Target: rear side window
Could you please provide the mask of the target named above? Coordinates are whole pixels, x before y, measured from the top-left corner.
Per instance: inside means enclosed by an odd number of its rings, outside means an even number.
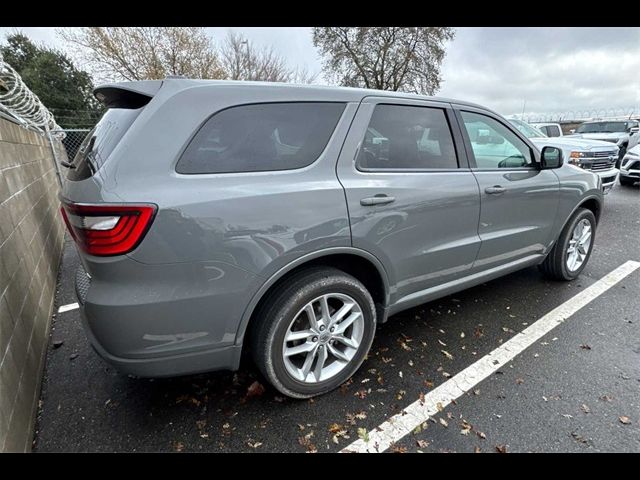
[[[287,170],[301,168],[309,165],[317,159],[325,148],[345,108],[345,103],[299,102],[301,103],[278,103],[243,105],[222,110],[211,117],[198,131],[182,155],[176,167],[178,173],[189,174],[226,173]]]
[[[551,137],[556,137],[560,136],[560,130],[558,126],[552,125],[554,126],[548,126],[547,129],[547,135]]]
[[[459,168],[451,132],[443,109],[417,106],[381,104],[376,106],[358,154],[357,165],[363,169],[444,169]]]
[[[74,158],[71,162],[72,167],[67,170],[67,178],[72,181],[78,181],[91,177],[103,164],[141,112],[143,108],[134,109],[114,108],[108,110],[93,130],[89,132],[82,142]]]

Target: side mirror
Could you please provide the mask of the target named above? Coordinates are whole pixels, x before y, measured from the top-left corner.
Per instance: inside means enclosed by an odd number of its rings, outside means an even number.
[[[541,155],[541,169],[555,169],[561,167],[563,162],[563,158],[562,151],[558,148],[549,146],[545,146],[542,150]]]
[[[575,129],[571,129],[568,131],[572,134],[574,134],[575,133]]]

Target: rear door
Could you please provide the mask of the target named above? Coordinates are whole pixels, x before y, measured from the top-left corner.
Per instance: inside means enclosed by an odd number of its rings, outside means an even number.
[[[484,270],[513,262],[531,260],[543,254],[553,240],[552,231],[559,200],[559,181],[553,170],[540,170],[537,165],[538,151],[502,118],[484,110],[461,106],[457,113],[469,155],[469,161],[480,188],[481,212],[478,234],[483,241],[473,271]]]
[[[469,168],[459,132],[450,104],[428,101],[367,97],[360,105],[338,162],[338,176],[345,189],[354,246],[372,253],[383,262],[391,283],[391,302],[409,302],[419,298],[423,291],[467,274],[478,252],[480,242],[477,231],[480,210],[478,185]]]

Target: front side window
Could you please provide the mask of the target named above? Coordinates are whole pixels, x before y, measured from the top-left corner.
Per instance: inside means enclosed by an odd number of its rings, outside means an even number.
[[[469,137],[477,168],[484,169],[509,168],[530,168],[533,162],[531,149],[515,134],[500,122],[486,115],[463,111],[461,113],[466,131]]]
[[[176,172],[184,174],[226,173],[285,170],[301,168],[310,165],[319,157],[325,148],[345,108],[345,103],[299,102],[301,103],[276,103],[243,105],[223,110],[212,116],[198,131],[182,155],[176,167]]]
[[[417,106],[378,104],[375,108],[359,151],[357,161],[358,167],[364,169],[447,169],[458,168],[458,164],[452,135],[443,109]]]

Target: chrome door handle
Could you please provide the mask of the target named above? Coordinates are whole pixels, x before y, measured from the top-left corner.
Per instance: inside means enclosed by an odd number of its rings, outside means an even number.
[[[505,193],[507,189],[501,186],[497,185],[496,186],[490,187],[485,188],[485,192],[488,194],[500,194]]]
[[[379,194],[371,197],[364,198],[360,200],[360,205],[365,206],[382,205],[391,203],[395,201],[395,197],[389,196],[383,194]]]

